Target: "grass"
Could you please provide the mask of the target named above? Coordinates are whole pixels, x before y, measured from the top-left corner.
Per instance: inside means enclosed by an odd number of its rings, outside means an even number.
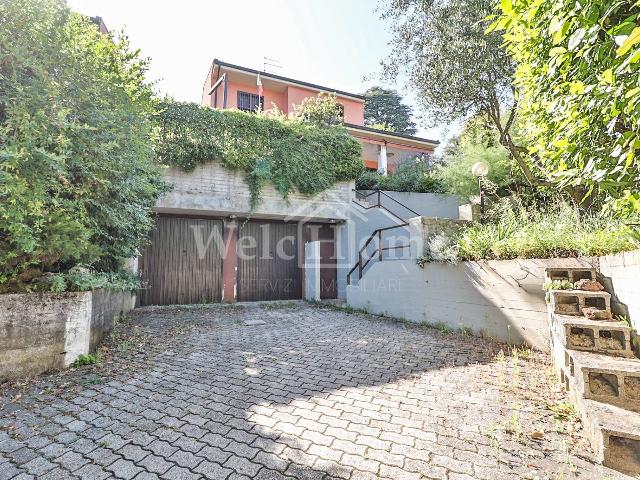
[[[520,258],[540,258],[598,256],[617,253],[638,248],[638,233],[630,227],[606,214],[598,213],[584,214],[579,218],[575,209],[566,202],[559,201],[552,205],[541,209],[526,207],[516,202],[504,200],[495,204],[487,215],[487,223],[475,224],[451,236],[446,256],[447,261],[480,260],[487,259],[502,260]],[[424,259],[444,257],[439,251],[429,252],[430,242],[426,241],[427,247],[424,255]]]

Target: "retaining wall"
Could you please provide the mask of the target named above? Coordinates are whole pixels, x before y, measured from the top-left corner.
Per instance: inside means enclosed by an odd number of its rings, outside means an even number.
[[[41,373],[70,366],[81,354],[86,354],[95,349],[104,336],[112,329],[114,316],[132,309],[132,293],[106,290],[98,290],[91,292],[73,292],[58,294],[49,293],[9,294],[0,295],[0,380]]]
[[[310,196],[293,191],[286,201],[269,181],[262,188],[260,201],[252,212],[250,206],[250,191],[242,171],[225,168],[219,161],[212,161],[198,166],[192,172],[186,172],[177,167],[168,168],[164,174],[164,179],[174,187],[159,199],[156,205],[156,211],[163,213],[228,216],[232,215],[245,216],[251,212],[252,218],[287,218],[291,220],[347,220],[355,182],[339,182],[328,189],[316,195]]]
[[[403,218],[409,218],[417,216],[415,212],[422,216],[455,219],[459,219],[459,207],[463,202],[461,197],[453,195],[428,193],[385,191],[384,193],[413,210],[414,212],[408,210],[384,195],[381,195],[381,204]],[[378,200],[375,194],[367,198],[369,202],[374,203]],[[364,190],[360,192],[365,195],[374,191],[368,191]]]
[[[548,332],[546,304],[542,286],[544,282],[544,270],[546,266],[592,266],[596,261],[588,259],[560,259],[465,262],[457,265],[442,263],[427,263],[423,269],[416,265],[416,259],[378,262],[370,268],[359,283],[347,287],[347,300],[349,305],[358,308],[363,308],[373,313],[384,314],[416,322],[441,323],[453,329],[467,328],[494,338],[515,343],[525,343],[542,350],[548,350]]]

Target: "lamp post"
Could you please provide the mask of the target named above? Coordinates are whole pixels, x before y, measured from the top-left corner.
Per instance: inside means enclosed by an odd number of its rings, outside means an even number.
[[[480,222],[483,223],[484,221],[484,191],[483,180],[489,172],[489,167],[488,163],[483,161],[478,162],[474,163],[471,169],[472,174],[477,177],[480,197]]]

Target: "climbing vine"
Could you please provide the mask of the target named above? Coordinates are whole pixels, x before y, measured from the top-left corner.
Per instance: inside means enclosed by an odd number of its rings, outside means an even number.
[[[270,181],[284,198],[294,191],[310,195],[326,190],[339,181],[355,180],[363,169],[360,144],[348,134],[342,126],[318,126],[298,118],[288,118],[281,114],[259,113],[247,113],[235,110],[215,110],[192,103],[166,102],[158,104],[155,140],[156,154],[163,163],[191,171],[199,165],[216,160],[221,162],[226,168],[243,171],[251,193],[251,203],[252,209],[258,204],[262,187]]]

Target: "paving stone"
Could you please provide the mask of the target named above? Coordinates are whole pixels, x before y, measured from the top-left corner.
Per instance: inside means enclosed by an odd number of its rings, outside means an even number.
[[[0,464],[0,480],[8,480],[16,476],[22,472],[18,469],[16,465],[9,463]]]
[[[184,467],[192,469],[196,467],[200,463],[203,461],[203,458],[197,456],[190,452],[186,452],[181,450],[178,450],[172,455],[168,458],[169,461],[178,465]]]
[[[123,332],[143,334],[152,340],[140,351],[117,353],[105,360],[104,384],[82,386],[82,371],[70,371],[35,379],[33,391],[41,392],[48,386],[54,387],[55,395],[23,395],[19,402],[0,406],[0,480],[34,476],[40,479],[117,478],[143,480],[200,477],[219,480],[304,478],[385,479],[493,480],[553,477],[559,465],[576,465],[582,477],[621,480],[625,477],[588,461],[591,455],[587,443],[580,441],[579,423],[565,421],[567,434],[558,432],[551,412],[545,406],[567,400],[546,378],[548,357],[538,353],[529,361],[495,357],[501,346],[479,338],[437,332],[425,328],[305,305],[271,310],[252,305],[242,307],[154,308],[133,311],[133,321],[122,325]],[[524,434],[519,440],[503,430],[517,409]],[[535,427],[546,430],[544,442],[529,442],[527,433]],[[244,327],[243,322],[259,320],[265,324],[255,328]],[[509,387],[516,380],[522,388]]]
[[[81,479],[84,480],[100,480],[105,479],[111,477],[111,473],[107,471],[100,466],[95,464],[88,464],[83,467],[74,473]]]
[[[146,471],[159,474],[160,475],[164,473],[172,466],[171,463],[167,462],[163,457],[152,454],[150,454],[136,464],[143,467]]]
[[[177,466],[173,466],[165,473],[160,477],[167,480],[193,480],[200,479],[203,477],[199,474],[191,472],[189,469]]]
[[[141,467],[128,460],[120,459],[115,462],[107,467],[105,468],[113,473],[116,477],[128,480],[129,479],[133,478],[140,473],[144,471]]]
[[[224,468],[219,464],[210,462],[205,460],[199,465],[194,469],[194,471],[203,475],[206,479],[221,480],[226,479],[234,471],[228,468]]]
[[[78,453],[74,452],[68,452],[63,455],[53,460],[64,468],[72,472],[77,470],[89,462],[88,460]]]
[[[30,474],[34,475],[39,476],[56,467],[56,465],[48,460],[42,457],[37,457],[32,460],[26,463],[20,467],[25,470]]]

